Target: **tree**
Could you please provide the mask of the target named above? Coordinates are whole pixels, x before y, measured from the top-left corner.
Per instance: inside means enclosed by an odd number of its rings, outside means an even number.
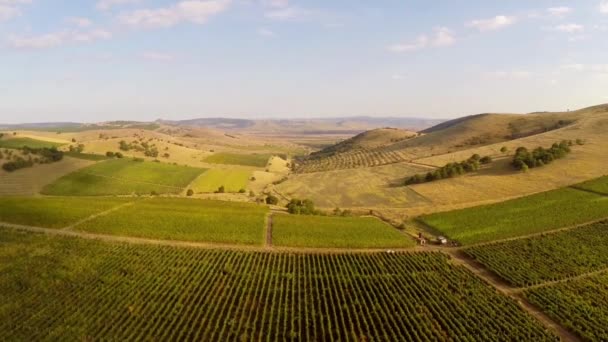
[[[493,162],[491,161],[493,161],[491,156],[484,156],[484,157],[480,159],[480,163],[483,164],[489,164]]]
[[[505,153],[509,150],[508,149],[506,146],[503,146],[500,150],[500,152]]]
[[[223,184],[222,186],[220,186],[216,192],[217,193],[225,193],[225,188]]]
[[[106,157],[113,158],[115,157],[115,153],[111,151],[107,151],[109,152],[106,152]]]
[[[192,196],[194,193],[195,192],[191,189],[188,189],[187,192],[187,196]]]
[[[243,188],[241,188],[239,191],[239,193],[244,193],[242,194],[246,193],[246,190]]]
[[[271,194],[269,194],[266,198],[266,203],[270,205],[277,205],[279,201],[279,199],[275,196]]]

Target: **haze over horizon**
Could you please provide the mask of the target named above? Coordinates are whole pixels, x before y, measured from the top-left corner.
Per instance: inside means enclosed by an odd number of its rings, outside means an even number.
[[[263,0],[104,0],[69,3],[53,0],[0,0],[0,124],[55,121],[92,122],[119,120],[152,121],[158,119],[179,120],[203,117],[220,117],[249,119],[359,116],[447,118],[486,112],[526,113],[536,111],[566,111],[608,102],[608,56],[608,1],[514,1],[495,3],[478,0],[460,4],[449,0],[400,2]]]

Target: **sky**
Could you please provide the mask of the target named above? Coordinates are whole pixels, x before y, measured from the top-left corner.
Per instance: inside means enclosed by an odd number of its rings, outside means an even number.
[[[535,0],[486,1],[425,0],[415,1],[381,0],[172,0],[0,0],[0,123],[66,121],[89,122],[124,120],[187,119],[201,117],[281,118],[337,117],[361,115],[448,118],[484,112],[518,113],[575,109],[608,102],[608,0],[557,1]]]

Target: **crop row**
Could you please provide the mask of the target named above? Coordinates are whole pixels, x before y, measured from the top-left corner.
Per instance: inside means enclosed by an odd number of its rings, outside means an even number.
[[[598,275],[534,289],[525,292],[525,296],[532,302],[564,326],[578,335],[585,341],[608,341],[608,272]]]
[[[539,323],[520,309],[514,301],[501,295],[462,267],[450,265],[447,256],[438,253],[396,254],[350,254],[320,255],[240,252],[118,244],[20,233],[4,229],[0,235],[2,268],[0,283],[0,340],[96,339],[105,340],[203,340],[207,341],[242,340],[321,340],[498,341],[527,340],[532,341],[555,340]]]
[[[341,153],[326,157],[306,159],[298,163],[296,167],[296,172],[301,173],[305,173],[325,171],[340,169],[348,169],[353,168],[378,166],[401,162],[409,160],[408,156],[399,151],[393,151],[380,148],[367,150],[364,149],[351,152]]]
[[[483,264],[488,268],[515,286],[529,286],[548,281],[559,280],[602,269],[608,268],[608,220],[572,230],[529,238],[469,248],[464,251]]]

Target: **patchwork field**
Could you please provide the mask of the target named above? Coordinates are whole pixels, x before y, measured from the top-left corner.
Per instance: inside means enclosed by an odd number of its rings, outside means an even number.
[[[26,146],[32,148],[45,148],[58,147],[66,144],[61,143],[40,140],[24,137],[17,137],[19,138],[0,139],[0,148],[7,148],[16,149],[21,148]]]
[[[406,248],[414,245],[412,239],[403,235],[394,228],[376,218],[307,216],[303,215],[274,215],[272,236],[274,245],[278,246],[299,247],[350,248]]]
[[[97,213],[108,210],[129,201],[129,199],[121,198],[87,198],[65,197],[42,198],[38,197],[5,197],[0,199],[0,220],[1,222],[49,228],[62,228],[68,226]]]
[[[463,244],[472,244],[542,232],[584,223],[608,217],[608,197],[584,191],[568,188],[564,188],[495,204],[454,211],[423,216],[420,220],[434,229]]]
[[[205,162],[213,164],[221,164],[238,165],[258,167],[265,167],[270,159],[271,155],[267,154],[245,154],[223,153],[216,153],[209,156],[204,159]]]
[[[78,230],[95,233],[158,239],[241,244],[262,245],[264,238],[266,207],[252,204],[177,198],[155,198],[136,202],[134,205],[119,209],[111,214],[93,219],[75,227]]]
[[[465,252],[510,283],[521,287],[539,284],[543,282],[559,280],[603,269],[608,269],[608,220],[598,223],[558,233],[469,248]]]
[[[323,255],[233,252],[212,250],[117,244],[23,233],[2,229],[0,259],[3,276],[0,282],[0,339],[25,340],[59,339],[66,340],[84,340],[92,338],[104,340],[194,340],[215,341],[238,340],[404,340],[411,341],[475,339],[498,340],[554,341],[556,337],[549,333],[535,320],[519,308],[515,302],[501,295],[462,267],[451,265],[445,255],[430,253],[407,254]]]
[[[608,341],[608,273],[602,274],[548,286],[533,289],[525,292],[525,296],[532,302],[564,326],[577,334],[585,341]]]
[[[159,194],[168,193],[179,193],[203,171],[203,169],[152,162],[139,162],[128,159],[115,159],[95,164],[63,177],[43,189],[43,194],[54,195],[75,195],[84,196],[107,195],[148,194],[154,191]]]
[[[196,193],[208,193],[217,191],[220,186],[224,186],[226,192],[237,192],[242,189],[246,189],[252,172],[246,170],[232,169],[210,169],[202,174],[191,184],[190,188]]]

